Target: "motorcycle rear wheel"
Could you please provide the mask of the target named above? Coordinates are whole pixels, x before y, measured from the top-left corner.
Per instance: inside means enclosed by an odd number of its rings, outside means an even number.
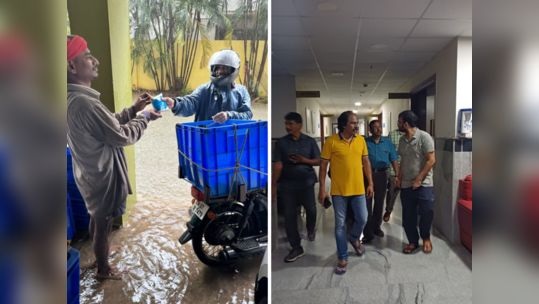
[[[219,241],[218,237],[221,231],[226,230],[232,230],[236,236],[239,232],[239,225],[243,212],[242,206],[234,205],[235,206],[222,208],[213,220],[208,217],[204,219],[197,232],[193,235],[192,244],[195,253],[201,262],[212,267],[217,267],[230,264],[234,261],[225,261],[219,257],[219,252],[230,245]],[[244,237],[251,235],[257,231],[257,224],[251,216],[242,235]]]

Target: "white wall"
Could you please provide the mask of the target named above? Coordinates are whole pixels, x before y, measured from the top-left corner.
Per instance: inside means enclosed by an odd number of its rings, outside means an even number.
[[[457,107],[456,103],[457,97],[457,63],[459,39],[455,38],[448,46],[434,57],[425,67],[406,82],[399,90],[401,92],[410,92],[431,76],[436,75],[436,103],[435,110],[436,132],[436,137],[447,137],[451,138],[456,136],[456,129]],[[449,113],[456,113],[450,116]]]
[[[359,135],[365,136],[366,134],[366,128],[365,123],[364,121],[360,121],[359,124]]]
[[[472,59],[473,55],[472,42],[472,38],[457,37],[418,73],[411,78],[404,86],[400,88],[399,92],[409,92],[431,76],[436,75],[436,101],[435,105],[436,137],[455,137],[457,128],[457,116],[460,108],[472,108],[472,99],[473,77],[472,72],[473,64]],[[450,113],[454,113],[454,115],[447,115]]]
[[[332,118],[328,117],[324,117],[324,126],[325,130],[324,130],[326,138],[333,135],[332,126],[333,121]]]
[[[463,108],[472,108],[472,90],[473,86],[472,63],[472,38],[459,37],[454,39],[447,47],[438,54],[421,70],[407,81],[397,92],[410,92],[433,75],[436,75],[436,91],[434,113],[429,115],[427,125],[430,126],[430,119],[434,119],[436,127],[436,137],[447,137],[451,138],[456,136],[458,111]],[[396,123],[399,113],[410,108],[410,100],[387,100],[372,113],[378,113],[383,112],[383,123],[386,123],[386,127],[383,134],[387,136],[390,131],[397,128]],[[448,115],[448,113],[454,113],[454,115]],[[388,116],[391,112],[391,118]]]
[[[273,86],[271,101],[271,116],[272,121],[271,128],[272,131],[271,138],[279,138],[287,135],[284,123],[284,118],[288,113],[297,111],[296,106],[296,90],[295,77],[291,76],[274,76],[272,79],[272,88]]]
[[[303,124],[302,133],[312,137],[321,137],[320,120],[320,114],[322,110],[322,114],[327,114],[322,108],[320,104],[317,99],[309,98],[298,98],[296,101],[296,112],[302,115],[303,120]],[[307,133],[307,127],[306,108],[308,108],[315,113],[314,118],[314,122],[315,132]],[[273,84],[274,88],[276,86]]]
[[[406,99],[390,99],[392,100],[387,100],[377,109],[376,109],[375,113],[383,113],[383,120],[382,124],[385,123],[385,127],[383,130],[383,136],[388,136],[390,131],[397,129],[398,115],[402,112],[410,109],[410,100]]]
[[[457,93],[456,108],[457,112],[461,109],[472,108],[473,77],[473,67],[472,56],[473,58],[472,38],[465,38],[461,37],[458,41],[457,75]]]

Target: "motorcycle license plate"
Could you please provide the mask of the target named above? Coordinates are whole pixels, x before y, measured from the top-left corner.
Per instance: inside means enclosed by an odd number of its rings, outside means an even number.
[[[209,209],[209,205],[205,204],[205,203],[200,201],[196,201],[194,205],[193,204],[191,209],[190,209],[194,215],[196,215],[199,219],[203,220]]]

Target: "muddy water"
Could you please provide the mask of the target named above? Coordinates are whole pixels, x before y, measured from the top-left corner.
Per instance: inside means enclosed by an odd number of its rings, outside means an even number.
[[[190,243],[184,246],[179,245],[178,239],[185,230],[185,223],[188,219],[188,209],[191,203],[190,192],[190,184],[178,178],[178,162],[175,124],[185,122],[191,122],[193,118],[188,119],[175,117],[170,113],[165,113],[163,119],[150,123],[142,140],[135,146],[136,158],[137,196],[138,200],[125,227],[112,233],[112,245],[124,245],[124,250],[111,258],[111,262],[123,269],[127,269],[123,281],[97,281],[93,279],[93,270],[89,270],[81,275],[81,303],[254,303],[254,284],[262,259],[260,257],[238,262],[225,268],[210,268],[197,260]],[[90,241],[82,244],[74,244],[81,250],[81,267],[86,268],[94,262]],[[255,120],[267,120],[267,105],[254,104],[253,109]]]

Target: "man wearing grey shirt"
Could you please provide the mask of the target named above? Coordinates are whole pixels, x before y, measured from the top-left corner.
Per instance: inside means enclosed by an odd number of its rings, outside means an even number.
[[[91,83],[98,78],[99,61],[92,55],[85,40],[78,36],[67,36],[67,139],[73,160],[73,171],[75,180],[91,217],[89,230],[96,259],[97,269],[96,278],[121,280],[122,274],[118,268],[109,265],[109,244],[108,235],[114,218],[123,215],[126,210],[126,197],[133,192],[129,182],[126,157],[123,147],[131,146],[141,139],[150,121],[160,118],[161,114],[152,109],[143,111],[151,102],[148,94],[141,95],[133,106],[129,107],[118,113],[111,113],[100,100],[100,93],[91,88]]]
[[[395,180],[395,185],[401,188],[401,198],[403,209],[403,226],[409,242],[409,245],[402,251],[407,255],[419,248],[419,237],[423,238],[423,250],[426,254],[432,252],[432,244],[430,240],[430,232],[434,215],[434,206],[435,196],[433,184],[433,167],[435,163],[435,151],[434,142],[430,134],[417,128],[418,117],[411,111],[404,111],[399,115],[398,126],[400,131],[406,134],[400,139],[398,153],[401,157],[400,174]],[[421,218],[419,224],[419,234],[417,229],[418,213]]]

